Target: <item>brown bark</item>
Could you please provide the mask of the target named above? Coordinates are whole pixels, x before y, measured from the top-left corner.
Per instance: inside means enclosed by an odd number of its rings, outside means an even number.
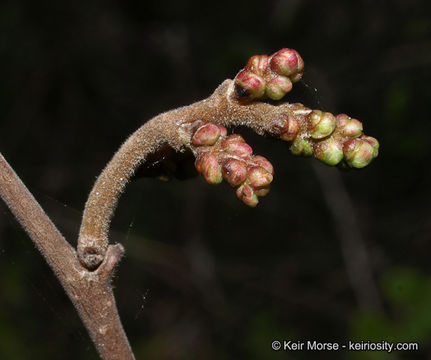
[[[89,333],[102,359],[109,360],[134,359],[134,357],[119,318],[111,285],[112,274],[124,251],[121,245],[110,245],[101,266],[94,272],[88,271],[79,261],[76,252],[61,234],[1,154],[0,155],[0,195],[34,242],[36,246],[51,267],[77,310]]]

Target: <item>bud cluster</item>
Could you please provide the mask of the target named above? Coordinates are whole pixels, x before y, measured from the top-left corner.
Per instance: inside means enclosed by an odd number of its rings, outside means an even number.
[[[300,104],[296,104],[302,113],[307,113],[307,115],[285,115],[282,121],[279,121],[274,131],[277,136],[283,140],[291,142],[290,150],[292,154],[296,155],[309,156],[313,156],[328,165],[341,165],[353,168],[361,168],[366,166],[378,155],[379,143],[375,138],[367,136],[362,133],[363,129],[362,123],[359,120],[352,118],[345,114],[340,114],[336,116],[328,112],[323,112],[319,110],[310,110]]]
[[[211,184],[217,184],[221,183],[223,179],[231,186],[236,189],[236,196],[247,205],[254,208],[258,203],[258,197],[266,195],[269,191],[274,172],[272,164],[263,156],[253,155],[253,150],[240,135],[236,134],[227,136],[226,128],[209,123],[207,123],[196,129],[192,137],[192,143],[196,156],[195,166],[198,172],[202,174],[206,181]]]
[[[251,57],[244,68],[237,75],[235,79],[235,87],[236,93],[239,99],[249,101],[254,99],[267,98],[274,100],[279,100],[292,89],[292,84],[300,80],[303,74],[304,63],[299,53],[295,50],[287,48],[283,48],[270,56],[264,55],[256,55]]]

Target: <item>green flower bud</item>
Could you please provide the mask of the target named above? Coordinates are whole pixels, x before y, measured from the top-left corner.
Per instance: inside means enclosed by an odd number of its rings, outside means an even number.
[[[272,57],[270,61],[270,66],[273,71],[278,74],[286,76],[293,76],[297,73],[302,71],[304,67],[304,63],[297,51],[292,49],[284,48],[275,53]]]
[[[223,163],[222,170],[223,177],[231,186],[235,187],[241,184],[246,180],[247,170],[245,162],[238,160],[230,158]]]
[[[345,114],[340,114],[336,116],[336,122],[337,128],[340,134],[344,136],[354,137],[355,138],[361,135],[363,130],[363,128],[362,124],[359,120],[352,118]]]
[[[248,70],[241,70],[237,75],[235,79],[235,89],[236,93],[239,98],[244,98],[250,100],[263,97],[265,90],[265,83],[264,79],[260,76]]]
[[[335,141],[332,137],[318,143],[314,147],[314,156],[321,161],[328,165],[333,166],[338,164],[343,158],[343,150],[342,146],[339,141]]]
[[[221,183],[223,179],[221,170],[221,166],[219,164],[216,155],[210,152],[206,152],[195,162],[195,166],[198,172],[202,174],[207,182],[214,185]]]
[[[250,158],[250,157],[252,153],[252,149],[248,144],[244,142],[244,139],[239,135],[232,135],[222,142],[222,148],[227,152],[232,155],[237,156],[241,158],[246,159]]]
[[[272,175],[274,174],[274,170],[272,165],[265,157],[258,155],[257,155],[253,157],[252,161],[254,165],[259,166],[263,168]]]
[[[268,65],[268,56],[266,55],[255,55],[250,58],[247,63],[245,67],[245,69],[250,71],[260,76],[264,76],[262,75],[267,71]]]
[[[262,167],[258,166],[254,166],[254,167],[249,168],[247,172],[247,179],[249,184],[255,189],[268,186],[271,182],[272,182],[273,178],[272,174],[267,171]]]
[[[327,112],[323,112],[319,110],[314,110],[309,114],[310,128],[310,133],[312,138],[316,139],[320,139],[330,135],[334,131],[336,124],[335,118],[332,114]]]
[[[290,148],[291,153],[294,155],[310,156],[313,154],[313,150],[311,142],[308,139],[302,138],[297,137],[293,142]]]
[[[244,184],[237,188],[236,192],[236,196],[247,205],[251,207],[255,207],[258,203],[258,198],[257,196],[251,187],[247,184]]]
[[[192,144],[198,146],[206,145],[207,146],[212,145],[216,143],[221,134],[220,128],[216,125],[211,123],[208,123],[198,128],[194,134],[192,138]]]
[[[266,88],[265,93],[267,97],[273,100],[280,100],[287,93],[291,91],[292,87],[292,83],[289,78],[288,78],[284,76],[277,76],[269,81],[266,85]]]
[[[378,140],[372,137],[363,135],[363,136],[360,137],[360,139],[370,144],[373,148],[373,158],[377,157],[378,156],[379,148],[379,144]]]
[[[366,141],[358,139],[348,139],[344,144],[343,150],[345,159],[347,163],[350,167],[358,168],[362,168],[366,166],[370,163],[373,158],[374,151],[373,146]]]

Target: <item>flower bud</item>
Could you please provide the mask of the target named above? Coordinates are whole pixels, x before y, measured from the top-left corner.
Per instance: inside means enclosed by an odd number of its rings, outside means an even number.
[[[246,70],[249,70],[254,73],[260,76],[264,76],[263,75],[266,71],[268,67],[268,56],[266,55],[255,55],[250,58],[247,63],[245,67]]]
[[[364,135],[360,137],[360,139],[368,143],[372,146],[373,150],[373,158],[377,157],[378,156],[379,148],[379,144],[378,140],[370,136],[366,136]]]
[[[287,93],[291,91],[292,87],[292,83],[290,79],[284,76],[277,76],[269,81],[266,85],[266,88],[265,93],[267,97],[273,100],[280,100]]]
[[[320,139],[330,135],[334,131],[336,123],[335,117],[331,113],[325,112],[318,110],[313,110],[311,114],[309,114],[310,128],[310,134],[312,138],[316,139]]]
[[[286,76],[293,76],[297,73],[301,72],[304,66],[304,62],[296,50],[291,49],[287,48],[284,48],[275,53],[272,57],[270,61],[270,66],[273,71],[278,74]]]
[[[200,146],[205,145],[207,146],[212,145],[216,143],[221,134],[220,128],[216,125],[211,123],[208,123],[198,128],[194,134],[192,138],[192,144],[195,145]]]
[[[303,138],[299,138],[297,137],[293,142],[290,148],[291,153],[294,155],[310,156],[313,154],[313,150],[311,142],[307,139]]]
[[[236,192],[236,196],[247,205],[251,207],[255,207],[258,203],[258,197],[250,186],[246,184],[244,184],[237,188]]]
[[[291,141],[297,136],[299,128],[299,125],[298,120],[291,116],[286,116],[285,125],[280,136],[281,139],[287,141]]]
[[[258,166],[254,166],[254,167],[249,168],[247,174],[247,178],[250,185],[255,189],[267,186],[272,182],[273,178],[272,174],[271,174],[262,167]]]
[[[264,79],[260,76],[248,70],[243,70],[238,73],[235,79],[235,90],[238,97],[243,98],[247,98],[250,100],[263,97],[265,90],[265,83]]]
[[[296,83],[296,82],[300,81],[303,75],[303,72],[297,72],[299,73],[294,74],[296,75],[290,76],[290,79],[292,83]]]
[[[267,171],[272,175],[274,174],[274,170],[272,165],[265,157],[258,155],[257,155],[253,157],[253,163],[257,166],[259,166],[263,168]]]
[[[222,136],[226,136],[227,134],[227,129],[223,126],[218,126],[218,127],[220,131],[220,135]]]
[[[343,150],[345,159],[350,167],[358,168],[362,168],[366,166],[370,163],[373,158],[374,151],[373,146],[366,141],[358,139],[348,139],[344,144]]]
[[[223,163],[222,169],[223,177],[231,186],[235,187],[243,183],[246,179],[247,171],[246,164],[242,161],[231,158]]]
[[[266,186],[258,189],[254,189],[255,194],[259,197],[265,196],[269,193],[270,189],[270,185],[268,185]]]
[[[354,138],[359,136],[362,134],[363,128],[362,124],[359,120],[352,118],[345,114],[340,114],[336,116],[336,125],[338,130],[341,135],[345,136],[354,137]]]
[[[335,140],[332,137],[318,143],[314,147],[314,156],[321,161],[328,165],[333,166],[338,164],[343,158],[343,150],[342,146],[339,141]]]
[[[222,148],[227,152],[232,155],[237,156],[244,159],[248,159],[251,155],[253,151],[251,147],[246,143],[245,143],[243,138],[239,135],[232,135],[222,142]]]
[[[206,152],[196,161],[195,166],[198,172],[200,172],[204,177],[206,181],[210,184],[218,184],[222,182],[222,176],[221,167],[218,162],[216,155],[210,152]]]

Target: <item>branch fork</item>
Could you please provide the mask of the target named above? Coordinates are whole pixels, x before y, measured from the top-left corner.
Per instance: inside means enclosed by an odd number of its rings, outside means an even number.
[[[120,244],[109,245],[108,237],[110,222],[121,194],[138,166],[156,153],[161,146],[168,146],[177,151],[191,150],[196,159],[195,167],[208,183],[216,185],[224,180],[235,189],[236,196],[247,205],[253,207],[258,204],[258,197],[267,195],[274,175],[274,170],[269,160],[259,155],[254,155],[252,149],[239,134],[228,134],[227,128],[241,125],[249,127],[261,135],[267,134],[289,143],[292,155],[313,156],[328,165],[346,168],[361,168],[368,165],[378,154],[379,145],[377,139],[364,135],[361,121],[344,114],[335,115],[319,110],[313,110],[299,103],[292,104],[280,101],[303,76],[304,62],[296,50],[284,48],[271,55],[255,55],[249,59],[244,69],[240,70],[234,80],[225,80],[210,97],[197,103],[160,114],[144,124],[129,137],[109,162],[96,181],[85,206],[76,251],[64,239],[2,156],[0,154],[0,195],[26,230],[59,279],[78,311],[102,359],[134,359],[133,355],[119,318],[111,285],[112,273],[125,251]]]

